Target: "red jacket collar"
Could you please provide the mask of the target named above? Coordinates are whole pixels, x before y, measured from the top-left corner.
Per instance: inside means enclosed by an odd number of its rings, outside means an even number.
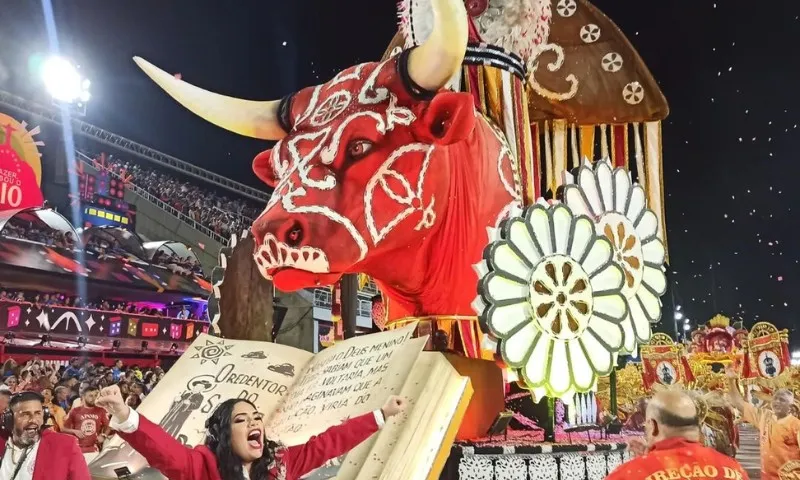
[[[0,435],[0,459],[4,455],[7,447],[7,443],[10,437],[6,435]],[[47,428],[41,432],[40,442],[47,442],[50,437],[56,433],[49,428]]]
[[[684,448],[691,447],[699,445],[698,442],[691,441],[681,437],[676,437],[674,438],[668,438],[654,444],[649,448],[649,451],[664,450],[671,450]]]

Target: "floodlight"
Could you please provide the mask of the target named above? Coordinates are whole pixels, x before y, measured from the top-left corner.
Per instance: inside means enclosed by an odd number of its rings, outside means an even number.
[[[91,97],[90,88],[91,82],[88,78],[83,78],[78,69],[73,63],[64,57],[56,56],[50,56],[43,62],[41,70],[41,77],[46,89],[55,101],[71,104],[79,100],[85,104]]]

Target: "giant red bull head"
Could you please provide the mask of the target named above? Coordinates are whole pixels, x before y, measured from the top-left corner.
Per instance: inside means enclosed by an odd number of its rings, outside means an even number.
[[[476,277],[470,267],[479,261],[487,241],[486,228],[496,226],[502,216],[519,198],[511,154],[501,133],[476,111],[470,95],[439,90],[460,70],[467,44],[467,13],[461,0],[434,0],[435,28],[426,43],[378,63],[368,63],[345,69],[325,84],[306,88],[278,102],[251,102],[213,94],[187,84],[138,59],[145,71],[176,99],[211,122],[238,133],[277,141],[273,148],[257,156],[253,165],[257,175],[275,190],[273,196],[252,228],[256,243],[255,260],[262,274],[284,291],[331,284],[346,272],[365,272],[374,278],[387,296],[390,320],[410,315],[472,315],[470,304],[476,294]]]

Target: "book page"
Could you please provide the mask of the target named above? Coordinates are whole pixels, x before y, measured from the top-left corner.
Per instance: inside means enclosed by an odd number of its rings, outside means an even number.
[[[353,338],[337,344],[316,355],[308,364],[300,379],[292,388],[286,400],[268,422],[267,431],[270,436],[289,446],[301,444],[311,437],[347,419],[381,408],[389,396],[398,393],[427,338],[412,339],[415,324],[399,329]]]
[[[398,442],[403,432],[408,428],[414,428],[413,423],[410,419],[420,403],[424,405],[429,399],[421,399],[422,392],[429,382],[434,380],[431,375],[436,364],[436,357],[425,352],[419,355],[401,390],[400,394],[408,400],[407,410],[402,414],[390,420],[385,426],[364,456],[370,460],[361,465],[354,463],[345,463],[338,472],[337,480],[364,479],[374,479],[380,476],[395,448],[401,448]]]
[[[387,479],[420,480],[428,478],[438,453],[443,450],[448,452],[453,438],[445,439],[448,428],[452,423],[456,408],[463,402],[465,394],[467,404],[470,395],[464,390],[469,383],[469,378],[460,376],[441,353],[423,352],[419,357],[400,394],[409,399],[410,409],[395,421],[387,423],[368,455],[368,460],[358,472],[346,465],[340,470],[336,480],[356,479]]]
[[[452,446],[453,438],[445,439],[450,432],[451,423],[456,413],[462,406],[462,399],[467,396],[462,411],[466,409],[472,394],[469,378],[454,377],[447,381],[448,385],[437,402],[435,410],[430,414],[431,423],[425,425],[426,429],[423,433],[412,461],[407,462],[405,466],[406,470],[399,475],[395,475],[394,478],[409,479],[419,479],[432,478],[433,474],[438,479],[441,472],[431,472],[443,448],[448,455]],[[458,427],[451,433],[454,437]],[[442,464],[436,467],[441,468],[444,464],[444,459]],[[458,418],[459,425],[462,418]]]
[[[306,365],[314,356],[309,352],[274,343],[223,339],[202,333],[180,358],[142,403],[137,411],[185,444],[193,446],[203,442],[205,435],[205,421],[220,403],[231,398],[245,398],[254,403],[264,413],[274,412],[288,395],[290,388]],[[115,437],[113,441],[91,465],[92,474],[103,478],[117,478],[112,469],[125,465],[134,473],[146,465],[146,461],[119,438]]]

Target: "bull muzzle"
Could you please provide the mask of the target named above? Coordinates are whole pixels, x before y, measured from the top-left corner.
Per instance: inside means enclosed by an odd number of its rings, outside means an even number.
[[[263,276],[270,279],[279,269],[291,269],[300,270],[312,273],[327,273],[331,270],[328,258],[324,251],[318,248],[308,245],[308,227],[299,219],[269,219],[262,217],[255,222],[252,228],[254,236],[257,242],[254,258]]]

